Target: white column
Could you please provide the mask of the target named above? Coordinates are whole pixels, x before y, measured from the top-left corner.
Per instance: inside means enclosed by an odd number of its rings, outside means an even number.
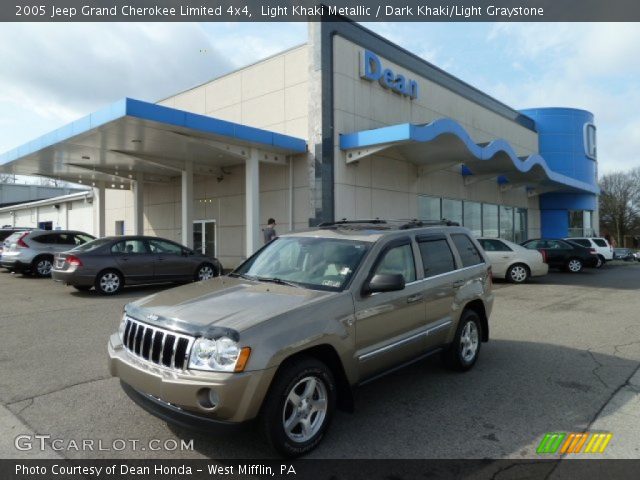
[[[246,254],[247,258],[253,254],[261,245],[260,238],[260,223],[259,198],[260,194],[259,187],[259,159],[257,150],[252,148],[250,153],[250,157],[246,160],[245,185],[246,205]]]
[[[193,206],[194,202],[193,185],[193,163],[190,161],[185,161],[185,168],[182,172],[181,183],[181,222],[182,244],[190,248],[193,248]]]
[[[135,178],[135,182],[133,182],[133,233],[136,235],[144,235],[144,224],[143,211],[144,204],[143,202],[144,196],[143,173],[138,173]]]
[[[294,227],[294,203],[293,205],[294,197],[294,172],[293,157],[289,155],[289,213],[289,231],[293,231]]]
[[[96,211],[97,217],[97,231],[95,232],[97,237],[104,237],[106,230],[105,205],[105,194],[106,188],[104,182],[99,182],[94,189],[94,204],[97,203]]]

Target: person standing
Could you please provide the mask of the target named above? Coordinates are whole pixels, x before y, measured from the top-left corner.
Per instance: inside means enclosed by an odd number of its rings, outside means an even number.
[[[277,234],[275,229],[276,223],[275,219],[271,218],[269,218],[267,224],[267,228],[263,229],[263,233],[264,243],[266,244],[270,242],[276,238]]]

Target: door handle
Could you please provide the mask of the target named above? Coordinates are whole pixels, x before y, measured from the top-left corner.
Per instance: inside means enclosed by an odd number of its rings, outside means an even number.
[[[424,295],[422,294],[417,294],[407,297],[407,303],[414,303],[420,301],[424,299]]]
[[[502,256],[503,259],[509,259],[509,256]]]
[[[463,280],[457,280],[459,281],[454,281],[453,284],[452,283],[454,289],[456,289],[462,287],[465,283],[465,281]]]

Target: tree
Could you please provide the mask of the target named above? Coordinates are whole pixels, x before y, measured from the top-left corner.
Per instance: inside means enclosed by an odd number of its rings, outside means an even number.
[[[15,183],[15,175],[11,173],[0,173],[0,183]]]
[[[625,236],[640,230],[640,166],[627,172],[615,172],[602,176],[599,183],[601,191],[599,202],[601,230],[607,231],[614,236],[619,245],[623,244]]]

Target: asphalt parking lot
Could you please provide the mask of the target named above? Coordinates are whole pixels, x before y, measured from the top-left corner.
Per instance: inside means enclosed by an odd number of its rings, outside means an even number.
[[[543,434],[550,431],[580,431],[589,429],[613,397],[640,366],[640,264],[619,264],[575,274],[553,273],[524,285],[496,284],[496,303],[491,320],[491,342],[483,345],[479,363],[467,374],[452,373],[442,367],[438,358],[431,358],[358,389],[355,414],[338,413],[324,442],[310,457],[325,458],[537,458],[535,450]],[[9,436],[11,440],[25,429],[63,439],[92,439],[110,444],[115,439],[139,439],[143,445],[149,439],[193,439],[194,451],[114,451],[62,452],[63,456],[74,458],[156,457],[161,458],[259,458],[273,455],[256,433],[245,432],[229,436],[206,436],[171,426],[138,408],[122,391],[118,380],[108,376],[105,347],[109,335],[116,330],[124,303],[159,290],[159,287],[129,289],[117,297],[101,297],[93,292],[81,293],[54,282],[1,272],[0,277],[1,304],[0,313],[0,402],[16,419]],[[638,446],[624,454],[640,456]]]

